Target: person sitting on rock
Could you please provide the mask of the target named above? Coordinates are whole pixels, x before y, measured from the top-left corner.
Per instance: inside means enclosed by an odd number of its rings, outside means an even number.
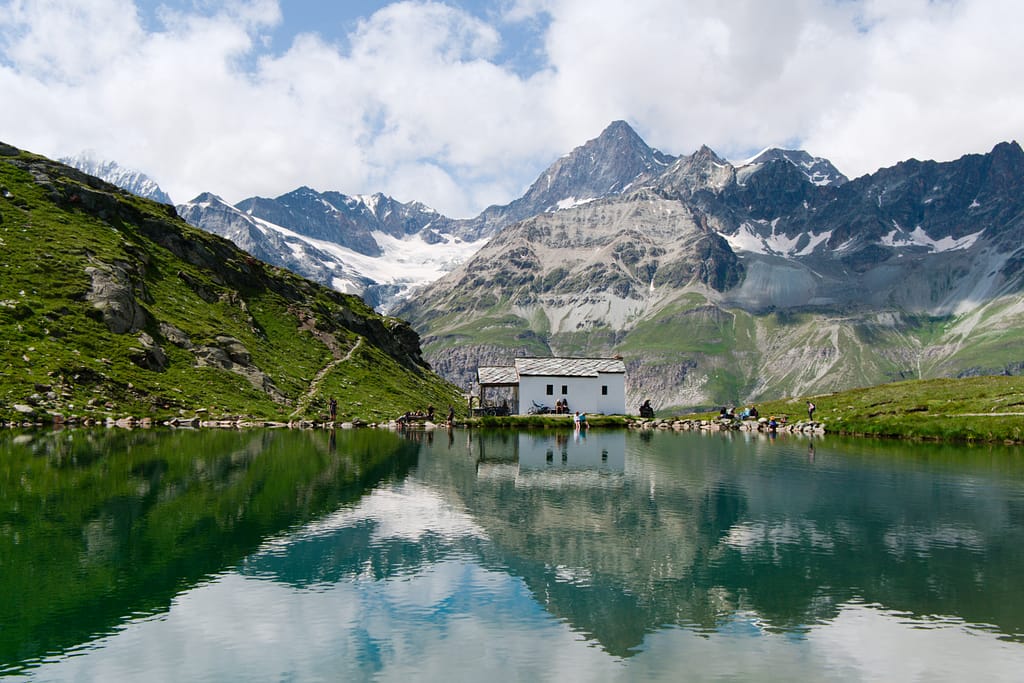
[[[640,407],[640,416],[646,418],[654,418],[654,411],[648,398]]]

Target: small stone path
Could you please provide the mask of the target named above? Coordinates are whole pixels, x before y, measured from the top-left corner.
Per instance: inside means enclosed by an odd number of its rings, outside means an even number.
[[[299,400],[296,408],[290,416],[292,419],[306,411],[313,400],[319,392],[319,386],[328,373],[340,364],[348,361],[356,350],[363,344],[363,338],[359,337],[353,347],[348,351],[344,357],[332,361],[322,368],[316,375],[310,383],[309,389]]]

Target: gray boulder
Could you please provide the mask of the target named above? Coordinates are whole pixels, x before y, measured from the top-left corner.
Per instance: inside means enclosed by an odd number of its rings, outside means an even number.
[[[123,267],[108,264],[106,267],[87,267],[86,272],[92,280],[92,286],[86,297],[102,314],[103,321],[110,331],[118,334],[133,333],[145,328],[147,316],[145,311],[135,298],[131,275]]]

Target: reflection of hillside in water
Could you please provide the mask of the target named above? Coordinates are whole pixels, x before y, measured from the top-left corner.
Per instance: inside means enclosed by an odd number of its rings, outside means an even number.
[[[304,523],[359,497],[387,478],[403,478],[417,456],[415,447],[387,432],[341,432],[193,430],[179,431],[76,430],[65,432],[0,433],[0,617],[0,677],[7,666],[51,654],[117,628],[131,615],[164,612],[180,592],[236,564],[259,547],[265,538]]]

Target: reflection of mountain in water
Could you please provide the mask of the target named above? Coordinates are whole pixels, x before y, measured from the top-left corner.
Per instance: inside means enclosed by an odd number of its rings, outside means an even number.
[[[470,491],[463,490],[464,503],[492,541],[493,561],[506,565],[516,574],[521,575],[547,610],[601,643],[609,653],[627,657],[649,632],[673,622],[713,629],[721,597],[708,595],[686,580],[695,566],[704,565],[714,542],[739,516],[745,501],[687,477],[669,483],[651,472],[635,471],[636,464],[626,459],[626,432],[593,430],[583,439],[558,435],[542,440],[524,438],[519,441],[519,477],[512,481],[478,480]]]
[[[808,464],[807,444],[784,439],[772,443],[686,435],[657,435],[645,441],[635,433],[591,431],[583,442],[572,435],[460,432],[423,449],[413,477],[398,485],[381,488],[328,518],[248,558],[243,570],[304,586],[360,577],[386,578],[422,571],[449,558],[473,559],[487,569],[521,577],[539,605],[616,656],[630,656],[649,634],[672,625],[707,633],[739,619],[756,619],[759,629],[798,633],[817,623],[833,620],[846,603],[875,604],[923,623],[937,614],[989,627],[1014,639],[1024,639],[1024,602],[1015,588],[1024,565],[1024,497],[1004,482],[1024,480],[1016,463],[1009,472],[992,470],[987,454],[974,461],[963,448],[945,460],[920,467],[921,455],[902,451],[840,452],[831,443],[818,445],[814,464]]]
[[[241,568],[243,574],[267,576],[298,587],[322,585],[356,577],[381,579],[410,573],[439,562],[455,554],[479,556],[484,533],[464,514],[454,513],[436,491],[408,481],[394,487],[378,489],[299,532],[290,534],[279,542],[271,542],[245,560]]]
[[[1014,587],[1024,566],[1024,497],[1008,495],[999,476],[980,479],[961,462],[952,474],[970,485],[939,485],[934,472],[919,469],[912,455],[900,452],[881,460],[835,456],[819,446],[815,467],[806,466],[806,444],[797,450],[684,435],[659,435],[646,450],[634,434],[590,432],[586,445],[608,450],[608,463],[623,463],[605,470],[599,456],[591,473],[602,485],[570,485],[572,468],[562,465],[558,438],[519,442],[516,478],[479,477],[456,484],[454,492],[492,542],[484,559],[523,577],[541,604],[616,655],[628,655],[650,632],[671,624],[703,630],[715,629],[738,612],[755,612],[768,630],[798,630],[835,617],[841,604],[861,599],[918,616],[951,615],[975,624],[994,624],[1002,634],[1024,639],[1024,601]],[[421,457],[420,476],[451,478],[441,467],[426,467]],[[478,448],[493,458],[494,445],[481,443]]]

